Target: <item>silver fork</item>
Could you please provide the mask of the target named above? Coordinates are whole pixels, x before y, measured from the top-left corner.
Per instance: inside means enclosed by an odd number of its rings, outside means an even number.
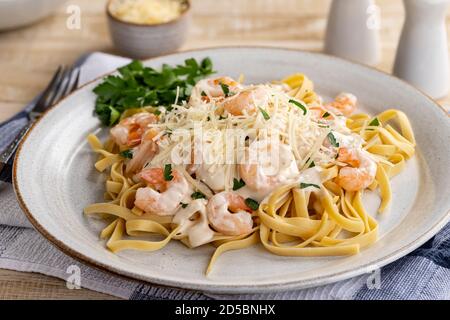
[[[0,156],[0,174],[1,180],[6,181],[10,180],[10,173],[4,173],[9,169],[11,169],[13,157],[21,141],[31,127],[48,108],[73,91],[77,88],[79,79],[80,71],[78,67],[71,67],[59,66],[46,89],[43,92],[28,115],[28,123],[19,133],[16,137]]]

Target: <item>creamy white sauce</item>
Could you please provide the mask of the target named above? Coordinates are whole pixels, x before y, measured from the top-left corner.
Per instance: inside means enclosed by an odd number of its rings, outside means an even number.
[[[333,134],[339,144],[339,147],[351,148],[360,149],[362,148],[363,140],[361,137],[354,134],[345,134],[338,132],[333,131]]]
[[[204,199],[196,199],[189,203],[188,203],[186,208],[180,208],[175,215],[172,222],[180,226],[179,234],[187,235],[189,242],[192,247],[197,247],[209,242],[213,239],[214,231],[209,227],[209,223],[207,218],[206,207],[207,201]],[[191,219],[198,213],[198,217],[194,220]]]
[[[321,168],[317,167],[313,167],[305,170],[301,173],[298,179],[298,183],[312,184],[316,185],[320,187],[322,183],[321,176],[320,174]],[[316,192],[320,191],[319,189],[313,186],[309,186],[309,187],[303,189],[303,190],[312,192]]]
[[[209,186],[213,191],[217,192],[224,191],[226,182],[225,170],[225,166],[216,166],[208,165],[204,164],[199,166],[197,170],[195,171],[197,179],[199,179]]]
[[[249,198],[254,200],[260,202],[273,190],[271,189],[252,190],[247,185],[236,191],[233,191],[245,199]]]

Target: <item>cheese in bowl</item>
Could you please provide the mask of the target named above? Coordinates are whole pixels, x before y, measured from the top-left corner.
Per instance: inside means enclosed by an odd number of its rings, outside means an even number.
[[[143,59],[173,52],[182,46],[186,39],[188,33],[190,22],[190,2],[187,0],[110,0],[106,7],[106,12],[112,41],[117,50],[121,54],[132,58]]]
[[[108,9],[112,16],[120,20],[126,22],[140,24],[156,24],[165,23],[177,19],[186,8],[185,2],[178,0],[112,0],[109,4]]]

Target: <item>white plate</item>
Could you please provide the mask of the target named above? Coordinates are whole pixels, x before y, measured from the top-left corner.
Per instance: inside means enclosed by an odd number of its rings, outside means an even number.
[[[103,241],[99,240],[98,232],[103,224],[98,221],[84,217],[81,210],[88,204],[102,200],[104,178],[92,168],[96,157],[91,151],[86,141],[88,133],[101,131],[98,120],[93,116],[95,96],[91,91],[101,80],[89,83],[62,101],[48,112],[31,131],[22,145],[15,163],[14,185],[23,209],[34,226],[48,239],[63,251],[81,260],[119,274],[159,284],[222,293],[265,292],[321,285],[359,275],[391,262],[407,254],[437,233],[449,219],[450,197],[449,154],[450,129],[448,116],[436,103],[402,81],[375,70],[325,55],[280,49],[243,47],[229,47],[185,52],[149,60],[144,64],[159,68],[162,63],[177,64],[190,57],[199,58],[210,57],[219,73],[236,77],[244,73],[248,83],[258,83],[280,78],[295,72],[304,72],[315,82],[318,92],[325,96],[333,96],[342,91],[352,92],[359,97],[363,109],[374,114],[389,108],[397,108],[404,111],[410,119],[418,142],[417,155],[408,162],[406,170],[392,180],[393,190],[393,202],[388,213],[376,218],[380,223],[380,241],[353,257],[313,258],[280,257],[268,253],[259,245],[244,250],[229,252],[220,257],[212,274],[207,278],[203,273],[214,248],[207,246],[191,250],[174,241],[162,250],[150,253],[131,251],[122,252],[116,255],[107,250]],[[376,196],[369,194],[364,199],[373,213],[379,201]]]

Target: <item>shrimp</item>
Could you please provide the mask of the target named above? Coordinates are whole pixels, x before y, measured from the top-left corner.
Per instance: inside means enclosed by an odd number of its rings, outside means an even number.
[[[230,93],[236,93],[242,91],[243,87],[240,83],[229,77],[218,77],[216,78],[204,79],[197,82],[193,89],[189,100],[189,104],[193,105],[200,101],[209,102],[213,99],[223,100],[225,97],[225,93],[222,87],[223,85],[227,86]]]
[[[356,110],[357,102],[357,98],[353,94],[347,93],[341,93],[336,97],[334,101],[330,103],[325,105],[324,108],[334,113],[338,114],[342,114],[347,117],[348,117]]]
[[[251,115],[256,112],[258,107],[264,108],[268,105],[269,94],[267,90],[263,87],[259,86],[257,87],[253,87],[246,89],[235,95],[227,98],[220,104],[225,110],[231,114],[236,116],[240,116],[246,114]]]
[[[158,117],[153,114],[145,112],[141,112],[133,115],[120,121],[117,125],[110,130],[111,137],[118,145],[132,147],[137,145],[141,143],[142,136],[145,132],[150,124],[154,124],[158,121]]]
[[[354,149],[340,148],[337,160],[348,164],[352,167],[342,167],[339,171],[337,179],[337,184],[347,191],[359,191],[367,188],[371,184],[372,184],[375,178],[377,167],[376,163],[369,156],[366,151],[359,149]]]
[[[252,143],[246,151],[246,157],[247,161],[243,161],[239,166],[239,174],[249,188],[255,191],[266,193],[271,191],[278,185],[294,179],[299,176],[299,171],[290,147],[284,144],[280,144],[275,149],[269,141],[261,140]]]
[[[253,227],[253,221],[250,212],[252,211],[245,203],[244,198],[233,192],[222,192],[215,195],[208,201],[207,208],[207,214],[210,224],[219,232],[225,235],[236,236],[250,233]]]
[[[180,204],[190,193],[192,191],[187,181],[178,171],[172,170],[171,175],[174,177],[169,181],[164,180],[164,172],[162,168],[151,168],[149,169],[144,169],[139,175],[142,180],[146,181],[148,186],[143,188],[139,188],[136,193],[135,206],[148,213],[155,214],[161,216],[169,216],[174,214],[180,205]]]
[[[146,131],[143,137],[140,145],[133,149],[133,156],[131,160],[127,163],[126,168],[126,172],[128,173],[132,172],[136,172],[142,169],[145,165],[148,162],[158,153],[159,149],[158,145],[156,143],[153,139],[158,133],[158,131],[154,129],[150,129]]]

